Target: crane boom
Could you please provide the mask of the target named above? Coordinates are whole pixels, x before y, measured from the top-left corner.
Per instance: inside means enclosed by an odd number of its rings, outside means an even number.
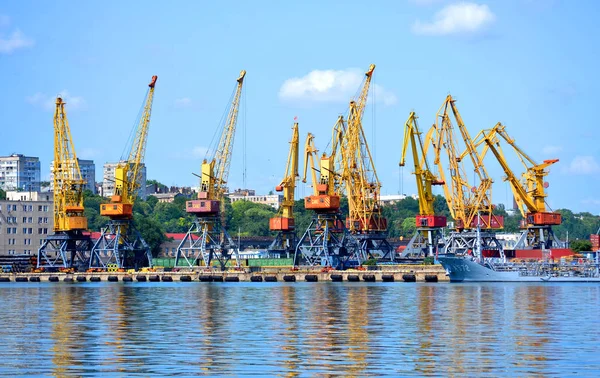
[[[430,169],[426,157],[427,152],[431,137],[431,132],[425,137],[425,144],[421,137],[421,133],[418,127],[416,114],[411,112],[408,119],[405,124],[404,136],[400,166],[404,166],[407,149],[410,143],[411,147],[417,185],[419,200],[419,215],[424,216],[431,216],[435,215],[434,206],[434,198],[432,189],[432,185],[443,185],[444,183],[435,176]]]
[[[58,232],[62,231],[83,230],[87,229],[87,219],[83,214],[84,210],[83,199],[83,190],[86,183],[81,174],[78,161],[73,144],[65,108],[65,103],[59,96],[56,100],[56,105],[54,117],[54,160],[53,164],[54,184],[54,231]]]
[[[506,175],[506,179],[510,184],[516,200],[519,205],[519,209],[529,224],[538,225],[561,225],[561,214],[547,211],[545,200],[546,196],[544,185],[544,177],[548,174],[547,167],[559,161],[558,159],[545,160],[542,164],[536,164],[531,157],[515,144],[515,140],[509,136],[505,129],[504,125],[498,122],[490,132],[482,132],[483,140],[488,148],[493,154],[504,171]],[[512,148],[518,156],[520,160],[525,167],[526,171],[523,175],[525,180],[521,182],[510,168],[503,153],[498,136],[505,140]]]
[[[349,204],[348,226],[351,232],[387,231],[387,223],[385,219],[381,217],[381,211],[379,203],[379,196],[381,185],[377,175],[372,156],[362,126],[362,119],[375,66],[371,64],[365,75],[365,79],[357,101],[351,101],[347,123],[347,128],[342,151],[343,167],[342,177],[346,185]]]
[[[302,183],[307,183],[306,177],[308,168],[310,167],[312,180],[313,192],[314,196],[318,195],[316,184],[317,184],[315,162],[315,157],[317,150],[314,146],[314,137],[312,133],[308,133],[305,144],[304,167]]]
[[[141,115],[136,127],[133,141],[128,156],[126,160],[121,160],[117,165],[114,176],[115,184],[115,189],[114,194],[111,198],[111,205],[101,205],[101,215],[108,216],[115,219],[133,219],[133,206],[137,197],[141,185],[142,167],[144,160],[154,95],[157,78],[156,74],[148,85],[149,88],[146,94]]]
[[[480,226],[485,229],[503,228],[503,218],[493,214],[493,207],[491,193],[493,181],[489,176],[482,160],[456,106],[455,101],[449,94],[437,113],[436,124],[441,119],[441,126],[436,126],[438,135],[436,139],[436,163],[440,164],[440,151],[444,147],[448,155],[451,178],[452,194],[447,200],[457,224],[457,229],[468,228],[474,228],[478,223],[483,222]],[[468,154],[470,158],[479,183],[477,187],[469,188],[467,177],[462,158]],[[449,111],[451,111],[457,123],[458,128],[467,150],[462,154],[458,154],[456,147],[456,140],[453,135],[453,129]]]

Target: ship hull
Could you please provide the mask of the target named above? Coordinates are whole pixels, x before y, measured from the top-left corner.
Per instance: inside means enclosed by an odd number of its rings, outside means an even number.
[[[469,257],[465,257],[450,255],[441,255],[437,258],[447,272],[451,282],[600,282],[600,277],[565,276],[543,275],[525,275],[517,271],[497,271],[487,266],[482,265],[474,261]]]

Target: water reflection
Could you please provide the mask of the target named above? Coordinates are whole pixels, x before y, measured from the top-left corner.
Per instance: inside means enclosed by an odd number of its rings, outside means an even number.
[[[495,376],[500,375],[531,376],[565,375],[577,372],[585,376],[597,376],[600,372],[596,349],[600,340],[598,307],[600,303],[600,286],[592,284],[487,284],[483,285],[326,283],[311,284],[253,283],[151,283],[111,284],[107,283],[67,284],[30,284],[0,286],[0,320],[5,326],[0,353],[0,375],[46,375],[61,376],[102,375],[219,375],[338,376],[388,375],[393,376]]]

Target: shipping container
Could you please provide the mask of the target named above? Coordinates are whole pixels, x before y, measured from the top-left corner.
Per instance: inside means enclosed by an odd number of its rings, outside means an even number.
[[[335,210],[339,209],[340,205],[340,196],[318,195],[314,196],[305,197],[305,208],[311,210]]]
[[[447,220],[445,216],[425,216],[417,215],[416,218],[416,226],[417,228],[424,227],[445,227],[447,224]]]

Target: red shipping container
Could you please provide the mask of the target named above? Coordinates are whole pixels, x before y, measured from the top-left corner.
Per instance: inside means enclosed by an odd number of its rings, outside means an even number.
[[[527,213],[527,223],[535,225],[560,225],[562,220],[561,214],[557,213],[545,212],[541,212],[537,213]]]

